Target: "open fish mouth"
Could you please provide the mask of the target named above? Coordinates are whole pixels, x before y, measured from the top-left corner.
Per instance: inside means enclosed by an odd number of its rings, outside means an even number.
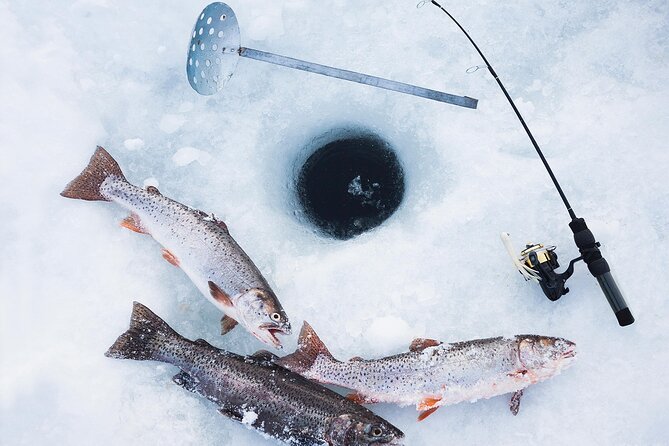
[[[567,351],[562,354],[562,358],[566,359],[570,358],[574,358],[576,355],[576,351],[575,347],[576,346],[572,347]]]
[[[286,327],[281,327],[274,324],[263,324],[258,327],[259,330],[258,333],[254,333],[260,340],[266,343],[274,345],[275,347],[279,349],[283,348],[281,342],[276,335],[280,334],[285,335],[289,335],[291,332],[290,328]]]

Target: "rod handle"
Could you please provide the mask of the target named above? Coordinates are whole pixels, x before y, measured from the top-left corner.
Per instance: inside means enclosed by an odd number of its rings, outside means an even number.
[[[582,218],[576,218],[571,221],[569,225],[574,235],[575,242],[591,274],[596,278],[616,317],[620,326],[624,326],[631,325],[635,320],[625,300],[612,275],[607,261],[603,257],[594,236]]]

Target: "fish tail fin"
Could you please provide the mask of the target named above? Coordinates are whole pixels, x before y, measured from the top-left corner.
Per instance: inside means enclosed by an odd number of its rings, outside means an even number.
[[[298,347],[295,352],[275,361],[279,365],[292,371],[297,373],[301,373],[310,369],[319,356],[323,356],[329,360],[334,362],[338,362],[332,355],[313,329],[309,324],[305,321],[301,330],[298,341]]]
[[[165,346],[181,338],[170,326],[147,307],[138,302],[133,302],[133,309],[129,329],[118,337],[114,344],[106,351],[105,356],[118,359],[151,360],[165,361],[169,360]]]
[[[93,201],[110,201],[101,194],[100,189],[101,185],[108,177],[113,176],[118,177],[124,181],[127,181],[118,164],[110,154],[103,148],[98,146],[91,158],[86,168],[73,180],[69,183],[61,193],[63,197]]]

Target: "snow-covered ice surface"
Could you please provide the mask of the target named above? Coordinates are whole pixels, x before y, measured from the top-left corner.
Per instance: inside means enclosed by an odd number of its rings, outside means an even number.
[[[569,284],[572,292],[554,304],[514,272],[498,234],[509,230],[518,246],[529,240],[555,243],[563,261],[576,255],[561,202],[496,83],[484,69],[468,75],[465,69],[482,63],[458,29],[431,4],[417,10],[415,1],[299,0],[231,0],[247,46],[479,98],[479,109],[474,111],[243,59],[225,90],[212,98],[196,95],[185,79],[185,54],[191,28],[205,1],[0,1],[0,210],[0,376],[0,443],[5,444],[163,444],[248,446],[273,443],[218,414],[212,404],[172,384],[173,367],[156,363],[112,360],[102,354],[127,325],[133,299],[145,303],[181,333],[242,354],[263,347],[240,328],[223,338],[218,334],[220,313],[198,293],[185,275],[163,260],[156,242],[118,227],[125,213],[111,204],[66,200],[58,192],[82,169],[98,143],[108,148],[134,184],[159,184],[164,194],[222,217],[274,287],[297,330],[308,319],[337,357],[373,357],[406,350],[415,335],[453,341],[507,334],[530,333],[562,336],[577,342],[581,359],[564,374],[527,390],[517,418],[508,413],[508,396],[444,408],[420,424],[413,409],[380,405],[373,409],[405,431],[408,445],[473,444],[662,444],[669,438],[666,405],[669,394],[669,300],[667,296],[669,233],[669,113],[669,4],[665,1],[585,1],[445,2],[480,44],[522,110],[579,215],[584,216],[600,241],[638,322],[621,329],[593,279],[580,264]],[[310,140],[331,128],[350,125],[376,131],[394,145],[406,171],[407,191],[401,208],[382,227],[345,242],[322,239],[300,220],[291,188],[296,159],[303,159]]]

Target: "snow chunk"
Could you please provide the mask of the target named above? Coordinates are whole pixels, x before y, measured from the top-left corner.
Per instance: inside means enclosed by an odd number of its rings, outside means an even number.
[[[126,139],[123,143],[124,147],[128,150],[133,151],[142,149],[145,145],[144,141],[140,138],[129,138],[131,139]]]
[[[241,423],[247,425],[251,425],[257,420],[258,416],[257,412],[251,411],[245,411],[243,417],[241,421]]]
[[[369,338],[370,344],[376,346],[382,350],[391,350],[401,348],[407,349],[412,336],[412,331],[409,325],[402,319],[396,316],[384,316],[373,319],[369,329],[366,334]]]
[[[186,121],[186,117],[182,115],[172,114],[164,114],[159,124],[159,128],[164,132],[169,134],[173,133],[179,129]]]
[[[178,166],[185,166],[190,164],[195,161],[197,161],[202,165],[206,165],[212,157],[208,152],[200,150],[196,148],[192,147],[183,147],[178,150],[172,157],[173,163]]]

